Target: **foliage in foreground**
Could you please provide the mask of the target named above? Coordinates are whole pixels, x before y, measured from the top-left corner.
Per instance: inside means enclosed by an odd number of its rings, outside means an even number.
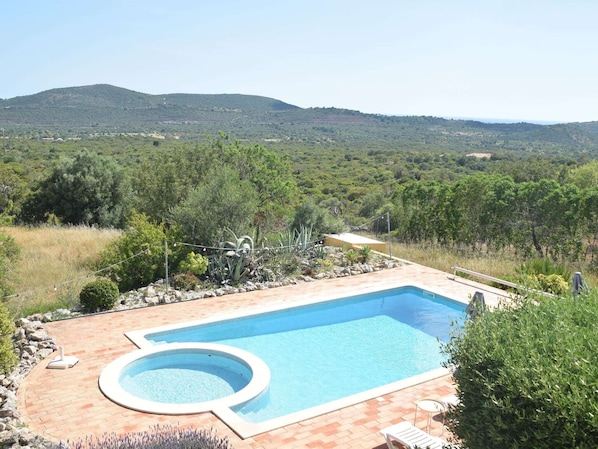
[[[0,297],[2,297],[13,292],[8,283],[9,275],[19,258],[20,254],[20,249],[12,237],[0,232]]]
[[[486,313],[466,323],[462,331],[456,333],[444,349],[448,356],[447,364],[457,366],[454,376],[461,404],[451,413],[450,428],[468,449],[543,448],[595,448],[598,444],[598,365],[595,360],[598,349],[598,292],[593,291],[588,294],[555,298],[543,297],[520,299],[510,306]]]
[[[227,438],[218,437],[214,431],[191,429],[183,429],[171,426],[166,426],[160,427],[159,425],[146,432],[140,432],[119,436],[113,433],[94,438],[90,437],[69,445],[74,449],[233,449]]]
[[[9,373],[17,364],[18,360],[13,350],[12,337],[16,328],[6,308],[3,303],[0,303],[0,373],[5,374]]]

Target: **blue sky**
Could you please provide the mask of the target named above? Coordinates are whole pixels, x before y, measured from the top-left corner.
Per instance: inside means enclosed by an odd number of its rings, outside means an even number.
[[[244,0],[30,0],[3,2],[0,40],[2,63],[0,71],[0,99],[28,95],[54,88],[105,83],[149,94],[184,93],[238,93],[268,96],[302,107],[337,107],[382,114],[561,122],[598,121],[598,3],[594,0],[366,0]]]

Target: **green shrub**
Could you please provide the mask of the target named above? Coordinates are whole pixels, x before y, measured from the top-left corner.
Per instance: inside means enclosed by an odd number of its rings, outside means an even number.
[[[109,310],[113,308],[119,296],[119,290],[117,285],[112,281],[108,279],[99,279],[86,284],[82,289],[79,296],[81,305],[82,305],[85,311],[90,312]]]
[[[214,431],[191,429],[181,429],[177,427],[167,426],[157,426],[146,432],[131,433],[121,436],[116,435],[115,433],[105,434],[101,437],[89,437],[84,441],[79,441],[69,445],[74,449],[233,449],[227,438],[218,437]]]
[[[598,291],[592,291],[582,299],[573,296],[518,299],[509,306],[480,315],[475,320],[466,322],[463,329],[455,333],[443,350],[448,355],[447,366],[457,366],[454,376],[460,403],[451,413],[447,425],[468,449],[524,448],[549,449],[557,447],[594,449],[598,441],[598,392],[596,381],[598,377],[598,365],[595,361],[598,350]]]
[[[182,290],[194,290],[199,284],[199,280],[197,276],[190,272],[181,273],[177,274],[173,277],[173,285],[175,289]]]
[[[165,241],[167,237],[163,226],[154,224],[149,221],[148,217],[142,214],[133,214],[128,224],[128,228],[123,233],[120,238],[110,243],[100,255],[100,259],[97,265],[97,269],[102,271],[102,275],[107,277],[116,282],[121,292],[127,291],[146,286],[155,281],[165,277]],[[169,262],[176,266],[181,251],[180,246],[168,245],[169,255]]]
[[[12,337],[15,331],[15,327],[4,304],[0,302],[0,373],[7,374],[11,372],[13,368],[17,365],[18,359],[14,352],[12,341]]]
[[[538,274],[536,277],[540,286],[543,291],[551,293],[557,295],[563,295],[567,293],[571,288],[568,282],[561,275],[555,274],[546,275],[542,274]]]
[[[0,297],[2,297],[12,293],[13,291],[8,282],[16,263],[20,257],[20,249],[12,237],[0,232]]]
[[[200,254],[195,254],[194,252],[190,252],[185,259],[180,262],[179,267],[179,272],[184,273],[189,272],[197,276],[203,275],[207,270],[209,262],[208,259]]]

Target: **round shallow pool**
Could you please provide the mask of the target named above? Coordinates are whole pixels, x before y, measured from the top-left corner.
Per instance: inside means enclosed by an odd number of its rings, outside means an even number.
[[[138,350],[122,357],[109,364],[101,373],[99,381],[100,390],[112,401],[129,408],[150,413],[167,414],[185,414],[205,412],[221,406],[229,407],[243,403],[259,395],[268,388],[270,377],[269,368],[261,359],[246,351],[224,345],[203,343],[176,343]]]

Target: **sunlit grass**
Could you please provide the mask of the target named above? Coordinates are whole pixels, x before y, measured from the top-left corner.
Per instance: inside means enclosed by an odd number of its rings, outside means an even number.
[[[69,307],[77,303],[79,291],[83,285],[94,279],[91,265],[105,246],[119,236],[119,231],[80,226],[76,227],[5,227],[0,230],[13,237],[20,250],[20,259],[13,273],[11,284],[16,294],[7,299],[7,306],[14,316],[24,316],[34,312],[42,312],[61,307]]]
[[[496,252],[476,251],[470,249],[462,250],[435,245],[422,245],[393,243],[392,248],[393,256],[446,272],[452,273],[455,266],[504,280],[513,280],[519,276],[518,271],[522,266],[530,261],[517,256],[509,251]],[[598,284],[598,277],[590,270],[582,270],[585,280],[591,287]],[[571,274],[581,269],[570,263],[564,266]]]
[[[489,254],[484,252],[462,251],[439,246],[425,245],[410,245],[393,243],[392,250],[394,256],[446,272],[452,272],[454,266],[457,266],[498,278],[511,277],[516,274],[516,270],[524,263],[524,259],[518,259],[509,254]]]

